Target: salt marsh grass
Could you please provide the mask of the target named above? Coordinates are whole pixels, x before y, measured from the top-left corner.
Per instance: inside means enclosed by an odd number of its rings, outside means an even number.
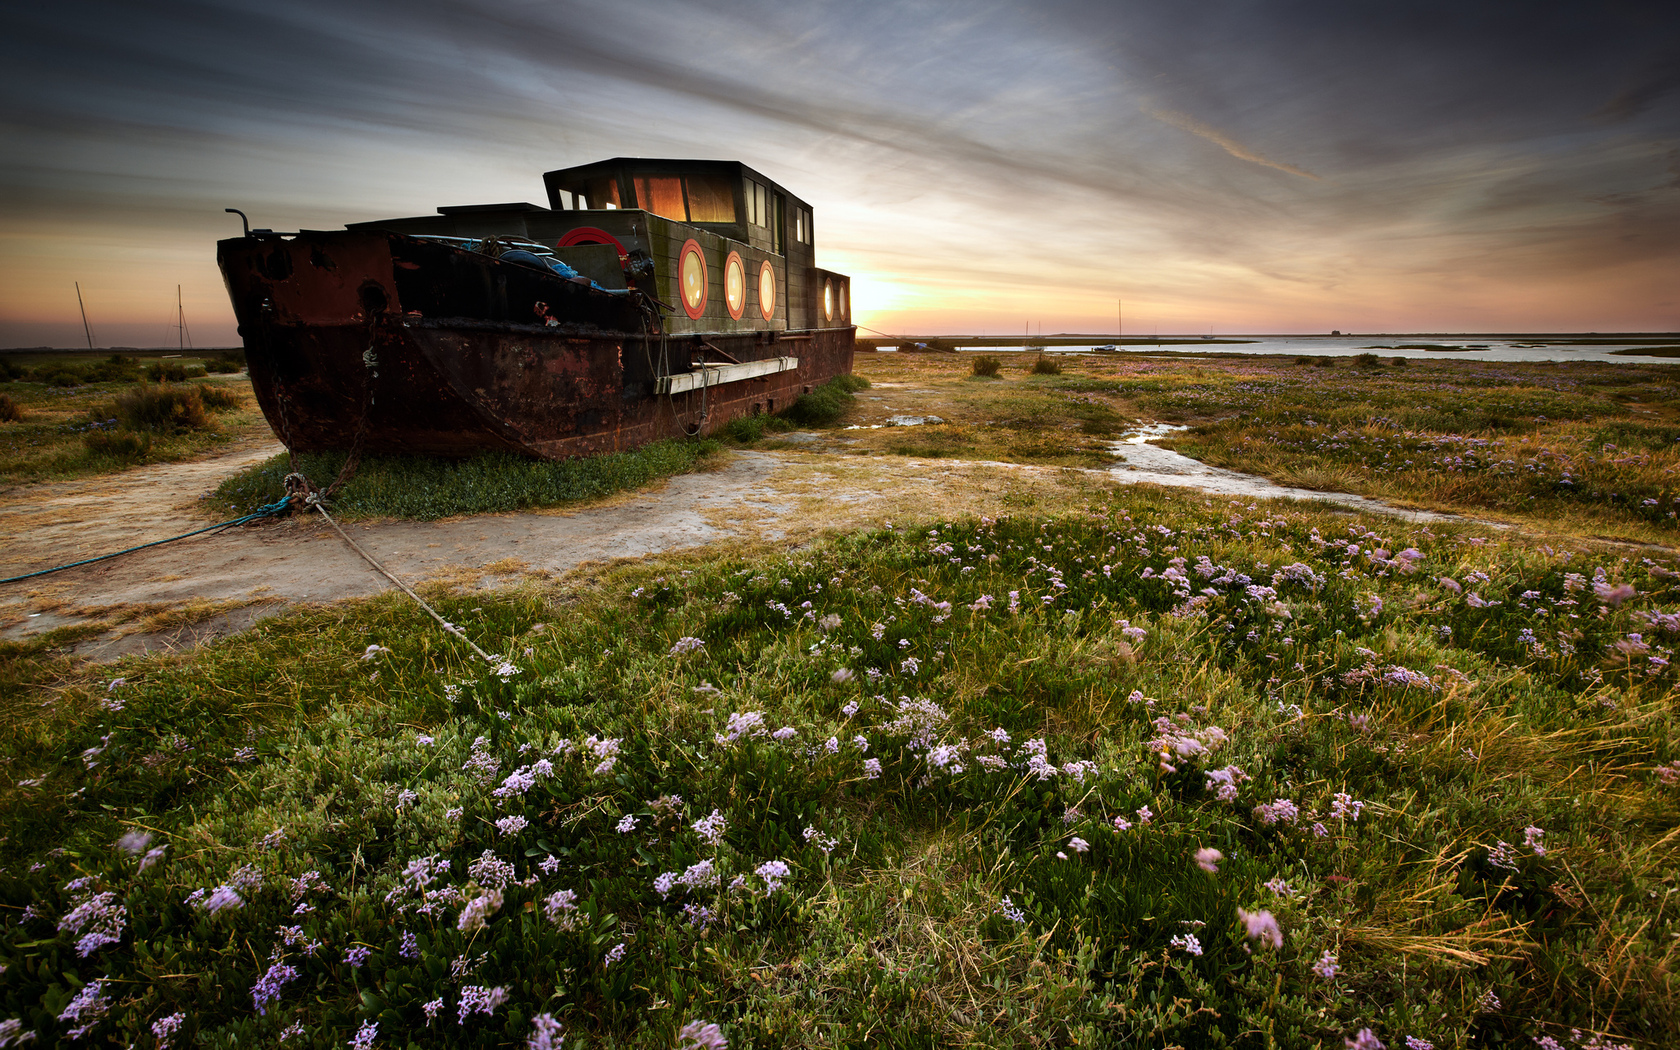
[[[349,520],[387,516],[427,521],[456,515],[501,512],[560,505],[601,497],[694,469],[720,447],[715,440],[673,441],[656,442],[631,451],[549,462],[512,454],[488,454],[457,461],[423,457],[368,456],[363,458],[331,503],[336,513]],[[284,497],[284,477],[294,469],[291,456],[280,455],[236,473],[219,485],[208,501],[218,514],[245,514]],[[297,455],[295,467],[322,488],[339,476],[346,459],[342,452]]]
[[[23,368],[14,367],[2,398],[15,405],[18,415],[10,422],[0,412],[0,485],[72,478],[111,472],[144,462],[167,462],[193,458],[237,440],[269,435],[244,378],[202,382],[135,385],[143,372],[139,360],[119,355],[93,360],[44,356]]]
[[[1572,363],[1514,364],[1465,361],[1418,361],[1394,370],[1369,353],[1353,366],[1321,373],[1337,359],[1067,357],[1062,375],[1013,379],[976,391],[963,364],[935,355],[866,358],[861,365],[877,381],[911,382],[925,391],[914,410],[939,414],[962,440],[951,454],[1063,465],[1106,466],[1106,438],[1130,418],[1188,424],[1192,430],[1162,444],[1211,464],[1306,488],[1337,490],[1471,515],[1492,515],[1545,530],[1580,530],[1644,541],[1680,536],[1680,376],[1670,366]],[[917,444],[877,436],[866,442],[919,455]]]
[[[622,566],[567,590],[428,595],[498,662],[485,668],[395,596],[290,614],[191,654],[136,659],[99,671],[44,661],[13,673],[4,729],[1,1021],[42,1036],[150,1045],[160,1023],[184,1046],[341,1045],[370,1028],[387,1045],[518,1045],[560,1025],[568,1046],[666,1046],[711,1024],[735,1046],[1340,1046],[1366,1029],[1389,1046],[1673,1045],[1680,1030],[1673,930],[1680,789],[1672,652],[1680,633],[1680,587],[1673,560],[1494,542],[1476,532],[1099,486],[1082,514],[924,520],[834,537],[794,552],[724,553]]]

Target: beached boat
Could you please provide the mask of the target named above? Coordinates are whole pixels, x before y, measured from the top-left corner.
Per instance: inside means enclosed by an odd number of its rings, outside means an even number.
[[[545,173],[548,208],[526,203],[440,207],[434,215],[349,224],[344,230],[282,233],[258,229],[218,243],[218,259],[231,297],[258,401],[277,434],[294,451],[349,449],[459,456],[500,449],[553,458],[631,448],[664,437],[709,433],[736,416],[777,411],[814,386],[852,369],[854,337],[848,277],[815,267],[812,208],[739,162],[620,159]]]

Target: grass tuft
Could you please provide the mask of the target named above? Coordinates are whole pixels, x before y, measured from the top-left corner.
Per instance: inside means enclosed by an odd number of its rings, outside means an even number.
[[[500,452],[457,461],[418,457],[365,457],[331,503],[336,513],[347,519],[382,517],[427,520],[465,514],[492,513],[558,505],[597,498],[693,470],[720,446],[714,441],[660,441],[632,451],[551,462]],[[218,513],[244,514],[284,497],[283,478],[292,470],[290,457],[281,455],[246,469],[222,482],[208,500]],[[338,477],[346,459],[343,453],[298,454],[296,467],[318,487],[325,487]]]
[[[168,434],[211,429],[215,424],[210,418],[200,389],[196,386],[172,387],[143,384],[115,399],[112,412],[123,428],[131,431]]]

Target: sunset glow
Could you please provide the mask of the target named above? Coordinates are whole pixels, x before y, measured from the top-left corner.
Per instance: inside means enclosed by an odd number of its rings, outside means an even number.
[[[40,6],[15,14],[5,47],[6,146],[0,172],[0,346],[79,345],[78,280],[100,345],[172,343],[176,284],[196,343],[237,344],[213,243],[240,230],[224,207],[244,208],[257,226],[286,230],[429,212],[439,205],[544,199],[540,172],[618,155],[741,159],[813,202],[819,265],[852,275],[857,322],[883,332],[1113,332],[1117,298],[1135,332],[1680,330],[1680,83],[1673,75],[1676,18],[1669,7],[1636,4],[1570,14],[1428,4],[963,5],[702,3],[493,5],[292,4],[261,8],[215,2],[187,8],[91,3]]]

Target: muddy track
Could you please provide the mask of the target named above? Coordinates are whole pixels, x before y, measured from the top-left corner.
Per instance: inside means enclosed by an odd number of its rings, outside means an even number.
[[[406,581],[444,580],[460,586],[494,589],[528,576],[558,576],[583,564],[704,546],[727,540],[774,540],[892,517],[941,512],[999,513],[1004,492],[1035,486],[1053,488],[1072,474],[1190,487],[1226,496],[1308,498],[1415,520],[1449,520],[1450,516],[1398,510],[1362,497],[1289,489],[1201,464],[1155,446],[1128,443],[1119,449],[1129,461],[1109,471],[1076,471],[1002,463],[734,451],[714,470],[675,477],[659,486],[574,510],[485,515],[434,522],[381,521],[344,526],[360,544]],[[208,534],[0,589],[0,638],[21,639],[59,626],[115,619],[121,624],[76,645],[76,651],[96,659],[195,644],[245,627],[297,603],[320,603],[381,593],[390,586],[319,519],[301,518]],[[265,443],[195,462],[151,466],[115,475],[13,490],[0,499],[0,578],[91,557],[215,523],[198,500],[227,475],[282,451],[278,444]],[[191,614],[146,623],[145,615],[184,609]]]

